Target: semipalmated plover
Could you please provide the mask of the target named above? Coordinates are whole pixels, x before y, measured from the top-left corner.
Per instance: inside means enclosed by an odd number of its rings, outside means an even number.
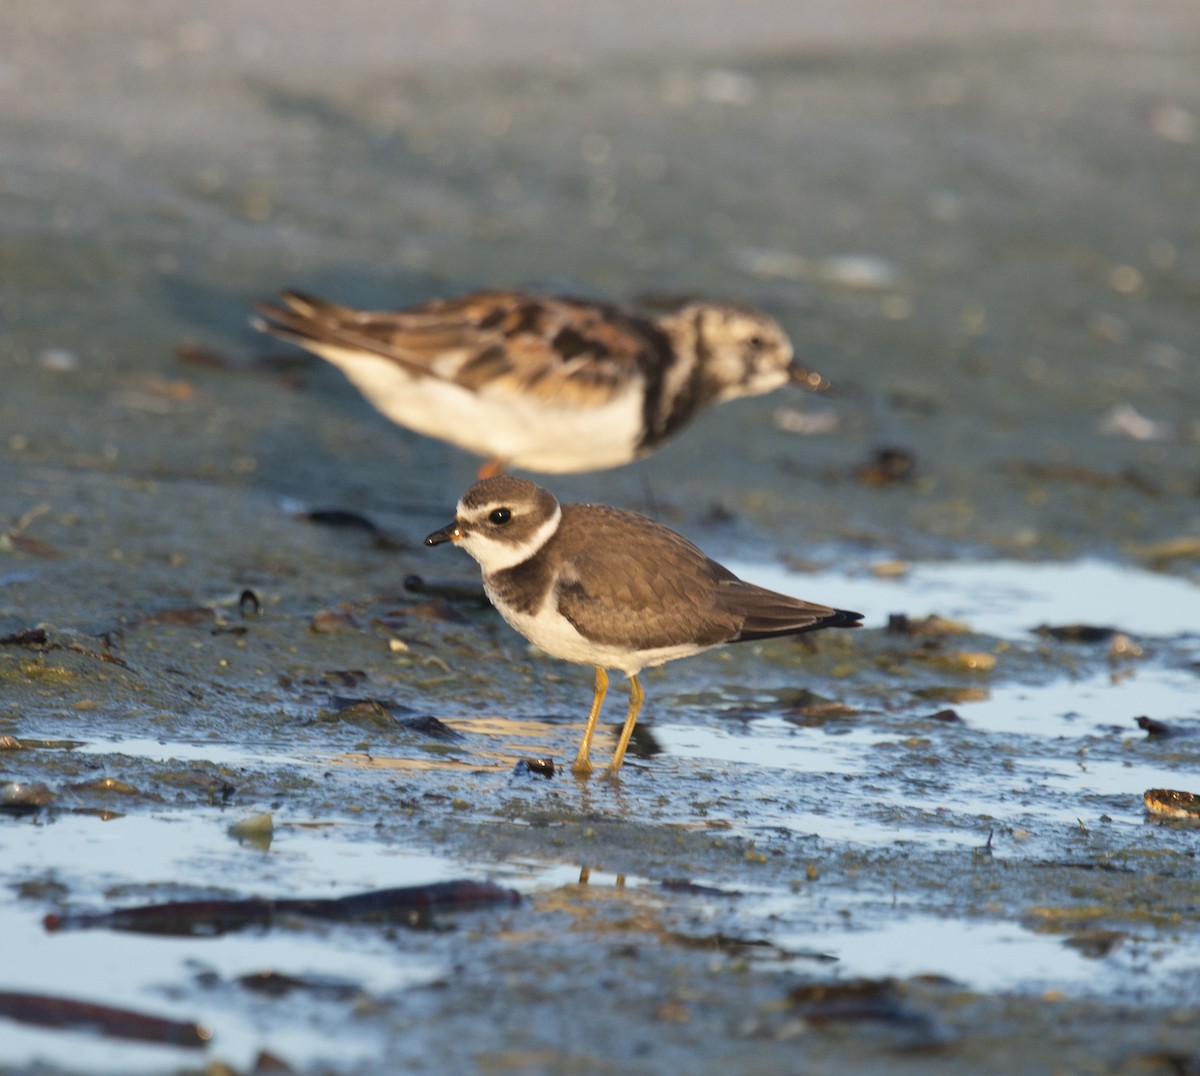
[[[480,473],[497,473],[506,466],[546,473],[582,472],[620,466],[649,454],[711,404],[772,391],[790,381],[819,392],[829,387],[824,378],[794,362],[791,342],[776,321],[760,311],[736,305],[690,301],[658,319],[650,319],[601,302],[492,289],[396,311],[360,310],[285,290],[280,307],[258,303],[255,327],[309,349],[341,369],[372,405],[393,422],[452,443],[490,461]]]
[[[742,581],[679,534],[639,514],[601,505],[560,503],[550,492],[525,479],[502,475],[476,482],[460,497],[454,522],[424,539],[431,546],[449,541],[461,546],[481,565],[486,595],[509,624],[543,651],[565,660],[595,666],[595,691],[582,742],[572,768],[578,775],[591,772],[590,746],[608,684],[607,669],[620,670],[630,679],[630,701],[625,723],[607,773],[614,776],[622,764],[644,695],[638,675],[642,669],[728,643],[789,635],[826,628],[859,626],[861,614],[803,601]]]

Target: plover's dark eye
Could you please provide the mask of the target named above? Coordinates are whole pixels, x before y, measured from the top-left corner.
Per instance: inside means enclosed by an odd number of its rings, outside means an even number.
[[[752,335],[747,342],[749,347],[756,350],[761,349],[764,345],[764,341],[762,337],[757,335]]]
[[[511,519],[511,510],[505,507],[494,509],[489,515],[489,521],[493,524],[500,526],[507,524]]]

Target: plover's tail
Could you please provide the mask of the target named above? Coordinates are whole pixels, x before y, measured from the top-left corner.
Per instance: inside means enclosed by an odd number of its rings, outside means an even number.
[[[862,614],[809,602],[774,592],[740,580],[731,580],[721,584],[719,601],[727,610],[743,617],[741,628],[731,642],[747,641],[802,633],[830,628],[861,628]]]

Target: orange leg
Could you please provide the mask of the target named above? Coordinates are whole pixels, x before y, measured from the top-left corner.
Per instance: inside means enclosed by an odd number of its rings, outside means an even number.
[[[633,732],[644,697],[644,690],[637,675],[630,676],[630,695],[629,706],[625,722],[612,761],[605,771],[605,776],[613,780],[621,767]]]
[[[480,480],[499,476],[504,474],[504,465],[503,461],[492,458],[481,464],[477,472],[477,479]]]
[[[608,684],[607,672],[602,667],[595,667],[595,691],[591,708],[580,747],[571,769],[576,775],[583,776],[591,773],[593,768],[590,759],[590,749]]]

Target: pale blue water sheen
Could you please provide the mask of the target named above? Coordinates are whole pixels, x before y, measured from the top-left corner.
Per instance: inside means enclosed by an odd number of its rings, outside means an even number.
[[[1200,633],[1200,587],[1180,577],[1151,572],[1140,568],[1092,560],[1065,563],[1033,563],[1018,561],[914,563],[905,575],[892,579],[866,574],[851,577],[840,571],[792,572],[780,566],[730,562],[729,567],[748,580],[779,591],[867,613],[867,625],[878,626],[893,612],[920,618],[930,614],[967,621],[975,631],[1004,638],[1020,637],[1038,625],[1082,623],[1112,627],[1131,634],[1164,637]]]
[[[198,1022],[220,1030],[206,1049],[196,1050],[102,1039],[84,1032],[39,1029],[1,1020],[0,1063],[18,1066],[38,1061],[72,1070],[85,1049],[89,1073],[155,1073],[207,1057],[217,1057],[245,1072],[262,1048],[292,1060],[336,1059],[339,1065],[380,1055],[384,1043],[368,1027],[351,1026],[353,1001],[320,1000],[294,992],[285,1005],[266,1003],[228,980],[268,969],[285,975],[346,981],[375,996],[431,982],[447,971],[438,956],[381,943],[378,929],[337,928],[234,933],[215,938],[171,938],[96,930],[45,933],[40,922],[48,908],[42,901],[0,902],[0,933],[5,939],[0,989],[38,992],[130,1008],[155,1015]],[[462,868],[443,858],[387,846],[352,844],[335,829],[308,829],[278,824],[269,854],[236,842],[226,833],[233,816],[181,814],[154,816],[131,815],[104,822],[94,816],[64,815],[48,825],[8,821],[0,830],[0,851],[9,877],[52,877],[69,887],[73,907],[104,909],[194,896],[189,887],[218,894],[228,884],[234,896],[338,896],[361,889],[434,882],[462,875]],[[221,984],[207,989],[194,984],[201,973],[216,973]]]

